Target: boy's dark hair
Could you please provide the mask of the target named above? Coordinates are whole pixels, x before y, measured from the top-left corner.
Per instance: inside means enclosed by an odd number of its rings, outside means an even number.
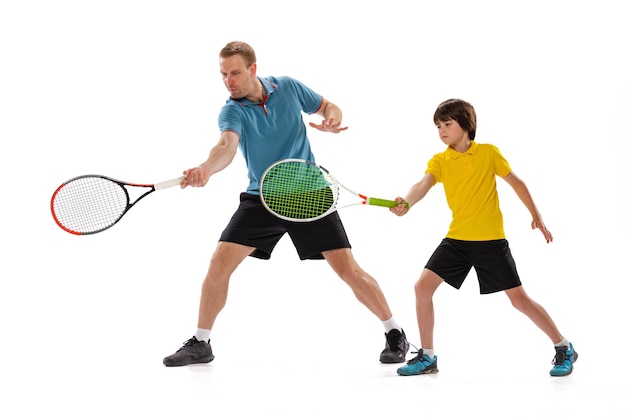
[[[441,103],[437,108],[434,114],[433,119],[435,124],[451,120],[456,121],[462,129],[468,132],[470,141],[475,139],[477,123],[475,110],[472,105],[469,103],[459,99],[450,99]]]
[[[256,63],[256,55],[254,49],[248,44],[244,42],[238,41],[234,41],[228,43],[220,52],[220,58],[229,58],[235,55],[242,55],[242,56],[246,62],[246,68],[249,68],[251,64]]]

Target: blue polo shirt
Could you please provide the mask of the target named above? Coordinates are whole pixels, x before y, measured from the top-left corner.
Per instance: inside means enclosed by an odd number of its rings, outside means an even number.
[[[262,175],[269,165],[279,160],[287,158],[297,158],[314,161],[302,113],[312,114],[319,110],[322,103],[322,96],[318,94],[297,80],[289,77],[271,77],[259,78],[265,89],[267,95],[263,102],[252,102],[245,98],[234,100],[229,98],[219,114],[218,123],[221,132],[231,131],[239,135],[239,148],[246,162],[248,170],[249,183],[246,192],[259,195],[259,185]]]

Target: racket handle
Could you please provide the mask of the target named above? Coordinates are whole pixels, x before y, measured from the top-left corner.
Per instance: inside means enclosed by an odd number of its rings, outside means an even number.
[[[382,199],[378,198],[369,197],[367,200],[366,204],[371,205],[385,207],[392,208],[390,207],[395,207],[399,205],[399,203],[393,200]],[[408,208],[408,202],[403,202],[406,207]]]
[[[155,190],[159,190],[176,186],[180,186],[181,183],[184,178],[184,176],[182,176],[177,178],[162,182],[154,185]]]

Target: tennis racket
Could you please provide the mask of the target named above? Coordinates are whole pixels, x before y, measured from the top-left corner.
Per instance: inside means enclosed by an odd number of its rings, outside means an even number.
[[[79,235],[93,234],[104,231],[114,225],[140,200],[154,191],[180,185],[184,177],[178,178],[155,184],[140,184],[124,182],[100,175],[82,175],[69,180],[60,185],[52,195],[51,204],[52,215],[59,227],[72,234]],[[136,197],[131,203],[131,192]]]
[[[352,191],[342,184],[323,167],[313,162],[300,159],[286,159],[275,162],[267,168],[262,177],[260,188],[261,200],[266,209],[281,219],[298,222],[310,222],[324,217],[341,208],[357,205],[369,205],[387,207],[394,207],[398,205],[396,201],[371,197]],[[341,190],[347,191],[359,200],[338,206]]]

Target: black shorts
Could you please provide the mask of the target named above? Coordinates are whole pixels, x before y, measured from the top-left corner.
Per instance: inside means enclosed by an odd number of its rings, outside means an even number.
[[[440,276],[447,283],[457,289],[461,287],[471,268],[474,267],[478,278],[480,294],[492,293],[520,286],[521,282],[508,243],[506,239],[483,241],[464,241],[445,238],[435,250],[425,267]]]
[[[247,193],[240,193],[240,205],[221,235],[220,241],[230,242],[256,248],[250,256],[262,259],[270,259],[272,251],[284,234],[288,233],[296,249],[301,260],[312,259],[324,259],[322,252],[342,248],[351,248],[347,235],[337,212],[315,221],[309,222],[295,222],[283,220],[273,215],[265,208],[261,202],[260,196]]]

